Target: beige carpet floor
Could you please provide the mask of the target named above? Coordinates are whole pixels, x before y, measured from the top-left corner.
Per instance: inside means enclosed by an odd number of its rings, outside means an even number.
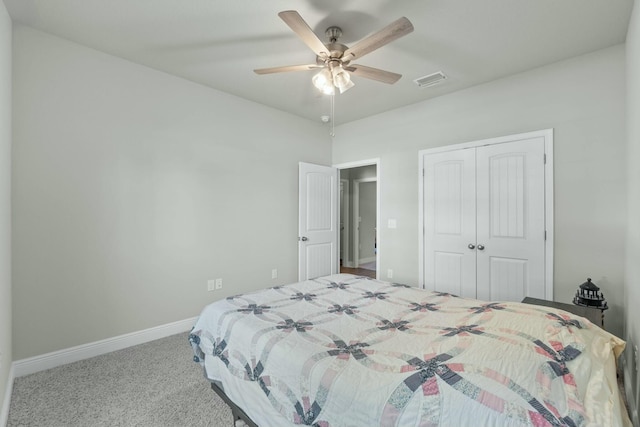
[[[188,334],[184,333],[19,378],[15,379],[7,426],[60,427],[144,426],[155,427],[206,426],[233,427],[233,422],[230,409],[211,389],[208,381],[204,378],[202,368],[191,360],[193,356],[188,340]]]

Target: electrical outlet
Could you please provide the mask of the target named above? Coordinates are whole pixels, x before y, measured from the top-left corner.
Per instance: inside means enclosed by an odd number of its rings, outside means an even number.
[[[387,278],[392,279],[393,277],[393,271],[392,269],[388,269],[387,272]]]
[[[207,283],[207,290],[210,291],[214,291],[215,289],[215,280],[208,280]]]
[[[219,278],[215,280],[215,290],[219,290],[223,288],[223,283],[222,278]]]
[[[272,269],[271,276],[272,279],[276,279],[278,276],[278,272],[277,268],[273,268],[275,269]]]

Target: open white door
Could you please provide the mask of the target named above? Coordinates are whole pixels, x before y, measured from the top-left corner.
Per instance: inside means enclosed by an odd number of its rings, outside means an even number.
[[[299,167],[299,260],[299,281],[331,274],[338,273],[338,230],[339,226],[338,215],[338,168],[323,166],[300,162]]]

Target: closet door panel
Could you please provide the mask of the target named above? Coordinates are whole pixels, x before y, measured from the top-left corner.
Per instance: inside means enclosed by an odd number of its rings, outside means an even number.
[[[526,296],[544,298],[545,283],[544,222],[544,138],[532,138],[519,141],[476,148],[477,224],[477,260],[478,298],[488,300],[506,300],[519,301]]]
[[[528,272],[528,260],[524,259],[510,258],[496,256],[492,256],[488,258],[490,264],[489,269],[490,278],[489,283],[490,288],[487,300],[521,301],[527,294]]]
[[[473,291],[470,289],[465,290],[463,277],[465,257],[461,252],[453,253],[441,251],[434,251],[433,258],[433,265],[434,285],[433,290],[440,292],[444,292],[456,295],[461,295]]]
[[[467,297],[476,297],[476,289],[475,250],[468,248],[469,244],[475,245],[475,157],[474,150],[458,150],[458,151],[425,155],[424,160],[423,194],[424,206],[425,241],[424,254],[425,288],[436,291],[445,292]]]

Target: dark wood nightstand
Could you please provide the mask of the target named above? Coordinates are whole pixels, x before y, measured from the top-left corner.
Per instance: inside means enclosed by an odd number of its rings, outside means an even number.
[[[525,297],[522,301],[522,303],[550,307],[563,310],[582,317],[586,318],[594,324],[604,329],[604,314],[600,309],[558,302],[545,300],[529,297]]]

